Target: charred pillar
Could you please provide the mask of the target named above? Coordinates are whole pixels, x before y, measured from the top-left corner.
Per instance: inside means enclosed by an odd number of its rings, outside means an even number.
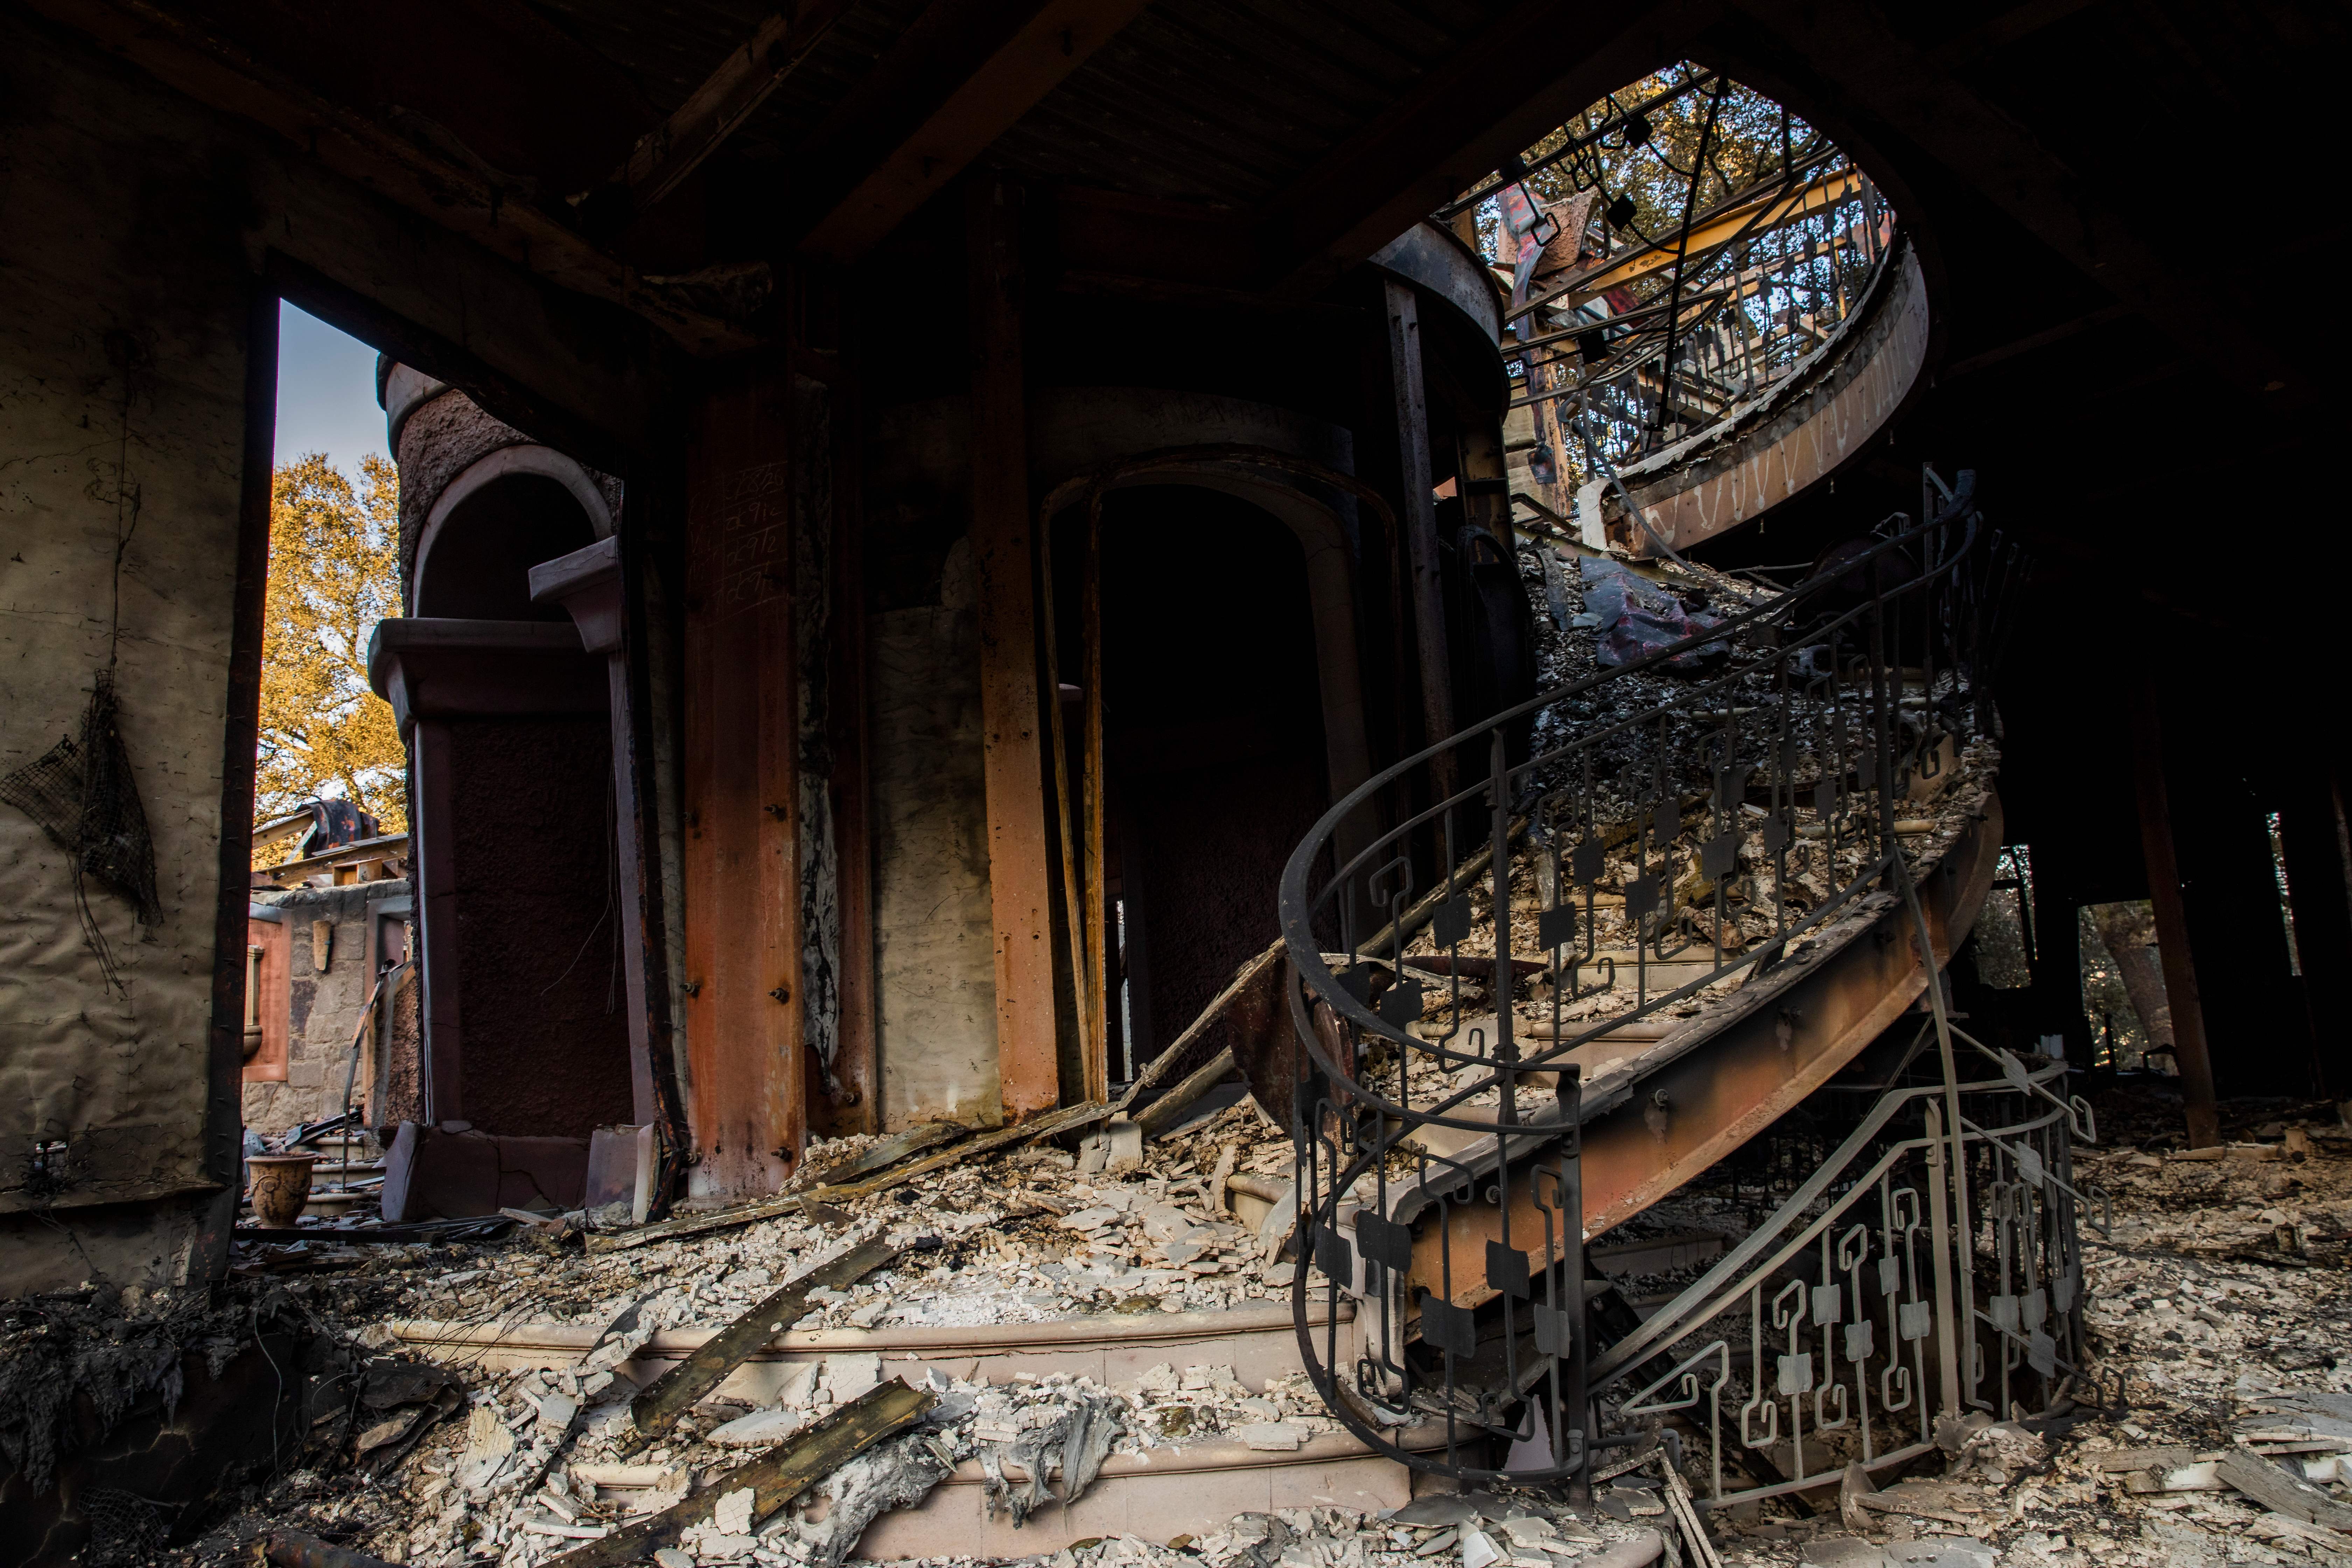
[[[1039,694],[1020,255],[1020,187],[982,173],[967,185],[967,226],[971,356],[971,528],[977,571],[984,767],[1001,1095],[1007,1122],[1055,1106],[1059,1095],[1048,859],[1039,731]]]
[[[733,374],[709,389],[697,411],[688,456],[684,756],[686,984],[690,1122],[700,1160],[694,1175],[695,1194],[723,1197],[771,1193],[790,1174],[806,1138],[801,957],[796,672],[793,609],[793,439],[789,373],[765,363]]]

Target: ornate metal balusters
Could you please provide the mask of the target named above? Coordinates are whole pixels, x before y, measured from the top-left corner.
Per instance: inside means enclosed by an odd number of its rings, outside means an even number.
[[[1854,1391],[1859,1435],[1865,1463],[1874,1458],[1869,1397],[1868,1359],[1875,1349],[1875,1325],[1867,1310],[1861,1272],[1870,1255],[1869,1226],[1858,1222],[1838,1239],[1836,1265],[1847,1274],[1852,1319],[1843,1326],[1841,1350],[1849,1367]]]
[[[1506,760],[1506,731],[1498,726],[1491,731],[1489,762],[1491,908],[1495,949],[1488,993],[1496,1008],[1495,1050],[1500,1100],[1497,1124],[1507,1128],[1518,1124],[1518,1052],[1515,1028],[1512,910],[1511,886],[1509,771]],[[1505,1204],[1505,1229],[1507,1236],[1509,1205]]]
[[[1813,1415],[1816,1432],[1844,1427],[1852,1415],[1843,1384],[1838,1378],[1837,1331],[1843,1323],[1842,1291],[1833,1273],[1831,1232],[1824,1226],[1820,1239],[1822,1279],[1810,1291],[1810,1315],[1820,1335],[1821,1372],[1813,1395]],[[1838,1412],[1832,1419],[1826,1411],[1825,1403],[1833,1393]]]
[[[1909,1187],[1888,1189],[1882,1179],[1882,1200],[1889,1252],[1882,1263],[1881,1285],[1894,1329],[1887,1372],[1881,1384],[1882,1405],[1890,1414],[1917,1403],[1922,1441],[1930,1436],[1930,1419],[1925,1396],[1925,1344],[1933,1326],[1932,1313],[1922,1289],[1917,1265],[1916,1238],[1924,1225],[1917,1189]],[[1909,1369],[1899,1366],[1897,1346],[1909,1343],[1914,1363]],[[1898,1231],[1902,1239],[1899,1268],[1892,1248]],[[1889,1378],[1898,1376],[1903,1394],[1899,1401]]]
[[[1716,1376],[1704,1391],[1709,1407],[1706,1432],[1711,1462],[1710,1500],[1719,1501],[1723,1497],[1722,1389],[1731,1381],[1731,1356],[1727,1341],[1717,1338],[1627,1399],[1618,1412],[1625,1419],[1655,1415],[1668,1415],[1692,1408],[1699,1403],[1701,1389],[1696,1369],[1710,1359],[1717,1363]],[[1680,1394],[1665,1401],[1652,1401],[1650,1396],[1668,1384],[1679,1382]]]
[[[1770,1447],[1779,1437],[1779,1406],[1765,1393],[1764,1370],[1768,1363],[1764,1349],[1762,1285],[1761,1279],[1750,1286],[1748,1316],[1750,1334],[1749,1373],[1749,1396],[1740,1409],[1740,1436],[1744,1447],[1758,1449]],[[1760,1410],[1763,1428],[1760,1435],[1750,1430],[1751,1420]]]
[[[1773,1300],[1773,1327],[1787,1334],[1787,1351],[1777,1359],[1776,1394],[1789,1401],[1793,1478],[1801,1479],[1806,1473],[1803,1457],[1803,1427],[1804,1396],[1812,1392],[1816,1382],[1813,1357],[1809,1350],[1801,1350],[1802,1328],[1810,1300],[1810,1289],[1800,1280],[1790,1280]]]

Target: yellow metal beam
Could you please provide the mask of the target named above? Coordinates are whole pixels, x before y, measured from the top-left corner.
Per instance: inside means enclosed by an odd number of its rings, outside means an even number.
[[[1687,246],[1679,250],[1667,245],[1616,258],[1601,258],[1589,268],[1563,276],[1549,292],[1530,301],[1526,310],[1548,305],[1569,310],[1674,265],[1678,258],[1695,258],[1727,246],[1826,212],[1860,189],[1861,172],[1850,167],[1822,176],[1791,191],[1771,193],[1715,212],[1693,226]]]

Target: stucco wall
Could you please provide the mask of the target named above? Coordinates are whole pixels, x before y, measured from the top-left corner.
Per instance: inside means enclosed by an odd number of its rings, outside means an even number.
[[[95,673],[116,661],[121,727],[155,848],[163,922],[142,928],[121,895],[93,886],[89,904],[114,951],[123,984],[110,988],[83,935],[66,857],[19,809],[0,805],[0,1211],[57,1210],[203,1193],[224,743],[238,538],[250,276],[237,225],[244,169],[210,124],[140,78],[55,37],[16,12],[0,16],[0,773],[14,772],[78,730]],[[126,1279],[186,1267],[189,1208],[94,1214],[84,1250],[43,1219],[0,1228],[0,1277],[8,1293],[112,1271]],[[30,1145],[51,1139],[68,1144],[62,1179],[30,1182]]]
[[[883,610],[871,618],[870,746],[875,855],[877,1039],[885,1128],[947,1118],[979,1125],[1001,1119],[992,943],[978,670],[979,642],[970,547],[960,540],[946,554],[938,603]]]

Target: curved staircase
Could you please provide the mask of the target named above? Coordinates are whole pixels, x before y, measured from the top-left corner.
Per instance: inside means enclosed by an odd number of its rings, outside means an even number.
[[[2065,1137],[2084,1131],[2044,1069],[1984,1050],[1950,1023],[1937,973],[1983,908],[2002,842],[1991,707],[1983,681],[2006,553],[1984,539],[1968,473],[1924,522],[1893,518],[1852,559],[1672,644],[1509,709],[1394,767],[1333,807],[1290,860],[1281,896],[1300,1055],[1294,1079],[1302,1246],[1323,1282],[1293,1285],[1301,1349],[1335,1415],[1391,1458],[1471,1482],[1568,1480],[1584,1468],[1599,1411],[1586,1375],[1607,1339],[1587,1297],[1585,1243],[1673,1193],[1794,1109],[1912,1010],[1932,1022],[1944,1088],[1891,1092],[1839,1163],[1880,1161],[1880,1234],[1814,1235],[1823,1192],[1811,1185],[1637,1336],[1654,1353],[1598,1363],[1626,1414],[1691,1411],[1706,1402],[1697,1361],[1674,1362],[1744,1288],[1753,1295],[1741,1442],[1762,1468],[1749,1418],[1776,1408],[1763,1380],[1765,1319],[1784,1340],[1778,1394],[1837,1394],[1836,1428],[1860,1405],[1863,1460],[1885,1463],[1864,1382],[1879,1374],[1881,1411],[1926,1409],[1924,1339],[1936,1336],[1945,1411],[1985,1385],[1988,1330],[2002,1379],[2028,1361],[2047,1389],[2065,1356],[2044,1326],[2074,1234],[2065,1166]],[[1463,979],[1528,970],[1548,983],[1529,1002],[1465,994]],[[1336,849],[1335,826],[1380,809],[1396,826],[1351,855]],[[1987,1277],[1967,1237],[2030,1217]],[[1386,1434],[1433,1415],[1446,1426],[1445,1449],[1407,1451]],[[1801,1256],[1763,1246],[1788,1231],[1820,1241],[1819,1279],[1801,1287]],[[2000,1062],[2000,1079],[1963,1085],[1957,1041]],[[1358,1303],[1357,1333],[1343,1343],[1317,1300]],[[1988,1214],[1970,1206],[1970,1166],[1995,1173]],[[1688,1436],[1713,1445],[1723,1499],[1720,1415]],[[2032,1113],[2013,1120],[1987,1097],[2015,1092]],[[1917,1136],[1901,1137],[1895,1111],[1926,1117]],[[1917,1258],[1936,1258],[1932,1302]]]

